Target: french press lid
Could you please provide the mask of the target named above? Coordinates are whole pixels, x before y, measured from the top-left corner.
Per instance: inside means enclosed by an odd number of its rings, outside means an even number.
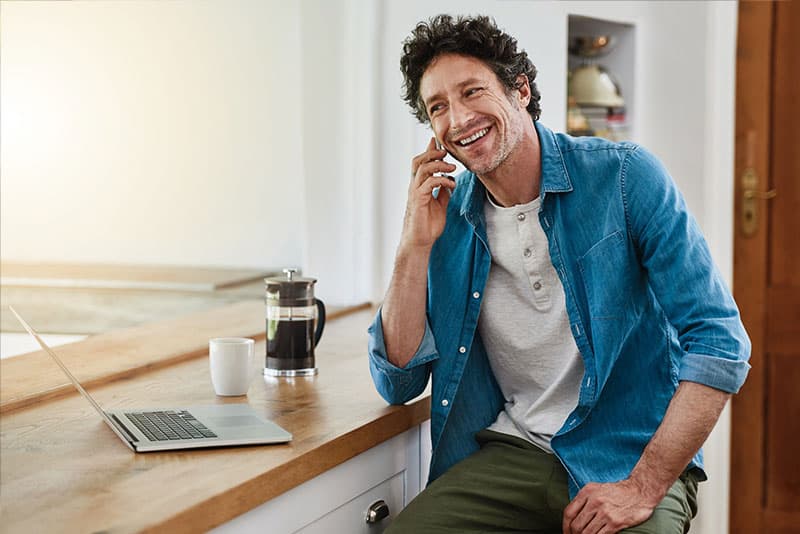
[[[315,304],[314,293],[314,284],[318,281],[314,278],[295,276],[297,269],[289,268],[283,270],[287,277],[269,277],[264,279],[266,286],[266,298],[268,303],[280,306],[311,306]]]

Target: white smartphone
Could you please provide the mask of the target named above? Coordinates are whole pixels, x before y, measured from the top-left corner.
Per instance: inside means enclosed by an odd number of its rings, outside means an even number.
[[[445,149],[443,145],[440,141],[438,137],[439,136],[434,135],[435,142],[435,146],[437,150],[445,150]],[[432,196],[437,199],[441,188],[439,185],[432,190]],[[440,175],[445,175],[445,173],[440,173]],[[442,158],[442,161],[444,161],[444,158]]]

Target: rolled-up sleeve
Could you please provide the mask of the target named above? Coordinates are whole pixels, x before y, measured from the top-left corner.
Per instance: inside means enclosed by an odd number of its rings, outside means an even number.
[[[368,345],[370,372],[377,390],[382,397],[390,404],[402,404],[420,395],[425,390],[430,372],[430,362],[438,358],[434,336],[427,320],[425,326],[425,333],[415,354],[406,366],[402,368],[396,366],[388,360],[382,327],[382,308],[377,311],[376,316],[368,330],[369,338]]]
[[[697,354],[689,353],[684,355],[679,372],[678,379],[682,381],[689,381],[701,383],[729,393],[736,393],[744,382],[750,368],[749,362],[738,359],[717,357],[706,354]]]
[[[730,393],[737,393],[748,375],[751,344],[732,296],[713,260],[706,242],[696,222],[689,212],[679,191],[664,167],[652,154],[639,147],[628,154],[623,173],[623,187],[629,230],[636,244],[651,287],[677,334],[683,353],[679,361],[678,380],[697,382]]]

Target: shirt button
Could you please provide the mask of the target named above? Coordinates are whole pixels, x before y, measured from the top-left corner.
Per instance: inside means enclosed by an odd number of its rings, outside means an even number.
[[[480,293],[477,291],[475,291],[472,295],[474,299],[476,299],[480,298]]]
[[[466,347],[462,346],[459,348],[459,352],[462,354],[466,353]]]
[[[517,216],[518,221],[524,221],[526,217],[524,213],[519,213]]]
[[[441,405],[444,407],[447,407],[449,403],[450,402],[446,399],[444,399],[441,401]]]
[[[533,284],[533,288],[536,290],[540,290],[542,288],[542,284],[538,281]]]
[[[531,256],[532,252],[530,248],[526,248],[523,253],[526,258]]]

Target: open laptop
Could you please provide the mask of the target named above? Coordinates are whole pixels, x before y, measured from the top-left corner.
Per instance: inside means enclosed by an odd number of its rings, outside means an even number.
[[[247,404],[230,404],[186,407],[180,408],[131,409],[105,412],[86,391],[53,351],[18,313],[13,307],[9,307],[27,331],[55,361],[80,393],[97,411],[113,431],[130,448],[136,452],[144,452],[230,446],[282,443],[292,440],[292,435],[274,423],[264,420]]]

